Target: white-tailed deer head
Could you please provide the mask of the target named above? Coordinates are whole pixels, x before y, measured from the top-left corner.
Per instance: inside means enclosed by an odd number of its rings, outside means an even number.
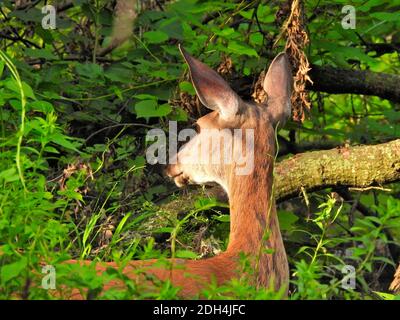
[[[181,52],[189,67],[190,74],[193,85],[200,100],[205,106],[214,111],[196,120],[197,134],[185,145],[181,149],[176,156],[175,162],[167,167],[167,174],[174,179],[175,183],[179,186],[189,183],[200,184],[210,182],[215,182],[221,185],[228,192],[233,175],[252,175],[255,162],[260,154],[274,156],[274,129],[277,125],[282,126],[291,113],[290,100],[292,85],[292,79],[289,61],[285,53],[281,53],[272,61],[264,81],[264,88],[268,96],[267,103],[259,104],[244,101],[236,94],[219,74],[198,60],[189,55],[181,46]]]

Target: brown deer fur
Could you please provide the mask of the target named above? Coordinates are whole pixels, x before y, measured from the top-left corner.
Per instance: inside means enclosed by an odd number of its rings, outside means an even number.
[[[180,296],[189,298],[201,294],[201,290],[213,279],[222,284],[237,276],[240,276],[239,255],[244,252],[250,259],[255,273],[254,280],[258,286],[267,287],[271,285],[277,289],[285,287],[287,291],[289,275],[287,259],[279,227],[273,195],[273,166],[275,154],[275,126],[281,126],[290,113],[291,76],[289,63],[285,54],[278,55],[272,63],[265,79],[264,87],[268,95],[267,104],[257,104],[243,101],[232,91],[227,83],[214,71],[188,54],[181,48],[181,52],[189,66],[192,82],[202,103],[213,111],[197,120],[200,131],[177,155],[178,163],[168,165],[167,173],[179,186],[189,183],[217,182],[224,187],[229,197],[231,218],[229,244],[227,250],[221,254],[211,258],[200,260],[170,259],[171,268],[154,266],[157,260],[139,261],[131,261],[123,270],[124,274],[133,280],[138,278],[136,270],[143,268],[145,272],[162,280],[170,279],[173,285],[181,287]],[[193,153],[197,142],[202,139],[202,131],[207,128],[226,129],[245,128],[254,129],[254,169],[248,175],[239,175],[235,173],[236,163],[226,164],[196,164],[186,165],[179,162],[180,153]],[[109,267],[117,267],[116,263],[97,264],[98,273],[103,272]],[[104,289],[123,286],[122,282],[116,281],[107,284]],[[71,298],[83,298],[77,290],[72,293]],[[74,260],[68,263],[78,263],[89,264],[90,261],[79,262]],[[209,152],[220,152],[221,150],[211,150]]]
[[[395,273],[394,278],[391,284],[389,289],[394,292],[398,294],[400,293],[400,264]]]

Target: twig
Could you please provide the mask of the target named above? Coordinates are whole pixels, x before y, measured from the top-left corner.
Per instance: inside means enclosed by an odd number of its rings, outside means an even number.
[[[96,135],[103,131],[114,128],[122,126],[131,127],[129,126],[143,127],[152,129],[154,127],[152,126],[143,124],[125,123],[119,123],[121,124],[117,124],[105,127],[100,129],[96,131],[90,135],[85,139],[85,143],[86,143],[92,138]]]
[[[359,191],[361,192],[373,190],[378,190],[387,192],[391,192],[394,190],[387,188],[375,186],[370,186],[368,187],[363,188],[355,187],[349,187],[349,191]]]
[[[0,33],[0,38],[2,38],[16,42],[20,41],[24,43],[25,46],[29,48],[32,46],[33,46],[38,49],[41,49],[41,47],[33,42],[29,40],[25,39],[16,32],[15,31],[13,32],[16,36],[17,37],[13,37],[9,35],[2,33]]]

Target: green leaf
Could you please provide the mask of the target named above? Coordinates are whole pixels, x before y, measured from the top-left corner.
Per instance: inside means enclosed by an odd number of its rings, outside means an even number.
[[[156,195],[164,193],[168,190],[167,189],[165,186],[161,185],[156,185],[158,186],[151,187],[147,189],[146,196],[153,197],[151,196]]]
[[[33,101],[33,102],[28,104],[29,109],[32,110],[41,112],[45,113],[49,113],[54,111],[53,105],[50,103],[46,101],[40,100],[36,100],[38,101]]]
[[[24,93],[26,97],[31,98],[35,100],[36,100],[36,98],[31,87],[26,83],[24,82],[22,82],[22,86]]]
[[[19,176],[15,167],[11,167],[11,168],[5,170],[1,172],[0,173],[0,181],[8,182],[17,181],[19,178]]]
[[[234,36],[238,35],[238,33],[234,30],[236,29],[230,28],[226,28],[221,30],[218,28],[214,28],[216,29],[212,31],[217,35],[221,37],[226,38],[228,39],[233,37]]]
[[[389,22],[394,21],[392,22],[396,21],[396,22],[400,20],[400,12],[377,12],[369,14],[372,17],[378,19],[382,21],[387,21]]]
[[[135,109],[137,117],[141,118],[162,117],[168,115],[172,110],[172,109],[168,104],[158,105],[157,101],[153,100],[146,100],[139,102],[135,105]]]
[[[3,73],[4,67],[4,61],[2,60],[0,60],[0,79]]]
[[[192,84],[193,83],[191,83],[187,81],[184,81],[179,83],[179,87],[181,91],[186,92],[193,96],[197,93],[196,92]]]
[[[21,109],[21,102],[22,101],[13,99],[9,101],[10,104],[15,110],[20,111]]]
[[[55,148],[51,146],[46,146],[44,149],[45,153],[46,152],[52,153],[59,154],[59,151]]]
[[[5,283],[14,278],[18,276],[22,271],[26,269],[27,265],[27,259],[23,256],[21,259],[13,263],[6,265],[2,266],[0,275],[1,277],[1,283]]]
[[[56,57],[49,49],[37,49],[27,48],[26,50],[25,48],[25,53],[29,56],[35,58],[43,58],[49,60],[53,60],[57,59],[57,55]]]
[[[120,88],[116,86],[113,86],[110,88],[117,97],[122,101],[123,101],[123,96],[122,92]]]
[[[167,33],[160,31],[148,31],[143,34],[143,36],[147,41],[149,43],[153,43],[153,44],[165,42],[169,38]]]
[[[260,22],[265,23],[271,23],[275,21],[275,15],[273,11],[271,10],[271,6],[269,5],[261,5],[258,7],[257,16]]]
[[[103,67],[97,64],[91,63],[80,64],[80,63],[76,65],[76,70],[78,74],[87,78],[96,78],[102,75],[103,73]]]
[[[126,222],[132,214],[133,213],[129,213],[127,214],[123,217],[118,225],[118,226],[115,231],[113,237],[113,238],[119,235]]]
[[[250,44],[257,46],[258,46],[262,45],[263,41],[263,35],[260,33],[254,33],[250,35]]]
[[[395,268],[396,268],[396,264],[390,259],[385,257],[372,257],[371,260],[374,261],[378,261],[386,263],[394,267]]]
[[[54,99],[60,99],[60,95],[58,93],[49,91],[45,91],[41,93],[43,94],[42,95],[51,100]]]
[[[183,122],[188,121],[188,115],[186,111],[181,108],[174,108],[172,113],[169,114],[168,118],[171,120],[177,121],[181,121]]]
[[[239,11],[239,14],[243,17],[248,20],[251,20],[252,17],[254,12],[254,8],[247,11],[245,11],[243,10]]]
[[[67,149],[73,150],[79,153],[81,153],[80,152],[73,143],[69,141],[69,139],[73,139],[60,133],[53,133],[55,134],[51,135],[51,141]]]
[[[241,55],[245,55],[249,56],[258,57],[258,55],[256,51],[252,48],[242,44],[240,44],[235,41],[230,41],[228,45],[228,50],[233,53]]]
[[[165,20],[161,22],[158,28],[159,31],[162,31],[166,33],[169,37],[169,38],[173,38],[179,40],[183,40],[183,35],[182,18],[176,16]]]
[[[214,216],[213,217],[214,219],[221,222],[230,222],[230,216],[228,215],[222,214],[224,215]]]
[[[16,17],[26,22],[35,22],[40,24],[44,16],[39,8],[33,7],[26,10],[13,10],[9,15],[9,17]]]
[[[398,121],[400,120],[400,113],[399,111],[391,110],[387,110],[383,111],[383,114],[388,120],[393,122]]]
[[[146,166],[146,159],[142,156],[137,156],[132,162],[132,166],[129,172],[132,172],[135,176],[139,177],[142,175],[144,167]]]
[[[281,230],[290,230],[298,219],[299,219],[296,215],[291,212],[280,210],[278,214],[279,223]]]
[[[199,256],[197,254],[191,251],[187,250],[177,250],[175,254],[175,256],[178,258],[191,259],[195,259]]]
[[[123,68],[120,66],[111,66],[110,68],[105,71],[104,76],[110,80],[125,83],[130,83],[132,80],[132,70],[131,70],[127,68]]]
[[[137,94],[139,95],[135,95],[135,98],[142,100],[157,100],[157,96],[156,96],[149,94]]]
[[[156,233],[172,233],[174,230],[174,228],[170,227],[162,227],[157,229],[153,232]]]
[[[219,201],[215,198],[200,197],[195,201],[194,206],[196,210],[208,210],[214,207],[230,208],[228,207],[230,206],[226,203],[222,202]]]
[[[395,295],[387,293],[375,291],[372,291],[379,296],[384,300],[393,300],[395,299]]]
[[[20,95],[20,88],[16,80],[14,79],[7,79],[9,80],[5,81],[5,86],[10,90],[18,94],[19,97]],[[36,98],[31,87],[26,83],[24,82],[22,82],[22,89],[24,93],[25,97],[34,99],[35,101],[36,99]]]

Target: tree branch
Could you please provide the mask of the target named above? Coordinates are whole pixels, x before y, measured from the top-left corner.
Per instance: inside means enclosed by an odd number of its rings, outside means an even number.
[[[98,56],[103,56],[109,53],[116,48],[122,44],[132,35],[133,31],[133,23],[137,15],[135,8],[136,4],[136,0],[118,0],[116,4],[115,11],[115,16],[113,24],[113,29],[111,37],[111,41],[109,45],[103,48],[99,51]]]
[[[317,91],[321,91],[335,94],[352,93],[356,94],[373,95],[396,102],[400,102],[400,76],[394,74],[378,73],[367,71],[362,71],[336,68],[329,66],[319,67],[321,66],[312,65],[311,67],[310,76],[314,83],[313,85],[309,84],[306,89]]]
[[[279,135],[278,134],[279,152],[279,156],[283,156],[289,154],[289,153],[294,154],[302,153],[315,150],[326,150],[335,148],[340,146],[344,144],[336,141],[328,140],[323,140],[310,142],[306,142],[298,143],[292,142]]]
[[[400,180],[400,139],[381,144],[369,146],[361,146],[337,148],[325,151],[317,151],[299,154],[291,158],[278,163],[275,170],[276,174],[275,182],[276,188],[276,198],[281,200],[295,196],[299,194],[302,187],[308,191],[313,191],[334,186],[342,186],[363,188],[375,185],[381,185]]]
[[[366,42],[358,32],[354,32],[360,40],[362,44],[367,52],[375,51],[376,52],[375,57],[378,57],[384,54],[389,53],[396,52],[400,52],[400,43],[370,43]]]

